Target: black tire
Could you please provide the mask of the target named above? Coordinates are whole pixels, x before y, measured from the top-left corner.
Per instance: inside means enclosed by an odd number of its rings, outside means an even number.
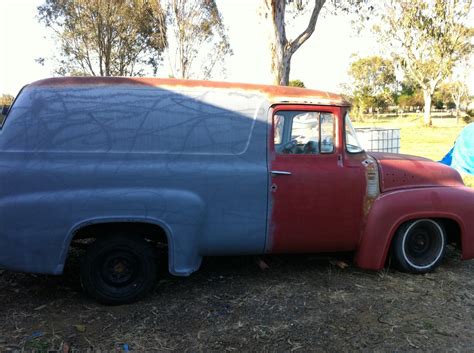
[[[98,238],[88,249],[81,262],[81,283],[84,290],[101,303],[109,305],[115,305],[135,302],[145,296],[154,285],[157,277],[156,250],[152,244],[137,236],[114,235]]]
[[[398,269],[406,272],[417,273],[426,273],[431,271],[440,265],[444,257],[446,245],[446,234],[443,228],[439,223],[432,219],[418,219],[407,223],[400,227],[395,236],[392,247],[392,257]]]

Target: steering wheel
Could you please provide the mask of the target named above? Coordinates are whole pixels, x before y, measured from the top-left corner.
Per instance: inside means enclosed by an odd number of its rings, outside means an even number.
[[[297,145],[297,140],[295,139],[293,139],[283,144],[281,149],[282,153],[287,154],[293,154],[295,153],[295,149]]]

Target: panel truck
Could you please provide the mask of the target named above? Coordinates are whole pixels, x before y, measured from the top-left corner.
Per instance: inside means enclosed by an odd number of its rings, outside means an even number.
[[[203,256],[353,251],[355,265],[365,269],[381,270],[389,257],[402,270],[415,273],[430,272],[442,262],[447,243],[454,243],[460,248],[463,260],[474,257],[474,190],[464,186],[461,176],[451,168],[421,157],[383,153],[367,153],[361,148],[349,117],[349,105],[340,95],[308,89],[232,83],[142,78],[95,78],[76,77],[44,79],[25,86],[12,105],[0,130],[0,267],[10,270],[58,275],[62,273],[72,246],[81,245],[87,249],[81,259],[80,274],[84,290],[103,304],[118,304],[136,301],[147,293],[157,279],[158,248],[166,248],[169,273],[186,276],[199,269]]]

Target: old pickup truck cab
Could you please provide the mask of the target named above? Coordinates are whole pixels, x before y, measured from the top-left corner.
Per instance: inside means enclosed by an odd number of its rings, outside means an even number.
[[[447,243],[457,243],[465,260],[474,257],[474,191],[466,187],[455,170],[427,159],[407,155],[367,153],[360,146],[350,121],[348,104],[338,95],[305,89],[229,83],[136,78],[56,78],[43,80],[25,86],[10,109],[0,132],[0,267],[18,271],[61,274],[73,244],[81,244],[87,248],[81,264],[81,281],[85,290],[103,303],[116,304],[137,300],[152,287],[157,276],[156,265],[158,243],[166,245],[169,271],[174,275],[187,276],[198,269],[204,256],[213,255],[296,253],[354,251],[354,263],[362,268],[378,270],[383,268],[389,256],[401,270],[418,273],[432,271],[442,261]]]

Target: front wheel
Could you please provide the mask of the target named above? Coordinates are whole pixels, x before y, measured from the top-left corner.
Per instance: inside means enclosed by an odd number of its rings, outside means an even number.
[[[139,237],[119,235],[98,238],[88,249],[81,263],[81,282],[85,291],[100,302],[105,304],[114,305],[134,302],[143,297],[155,284],[157,275],[156,250],[152,244]]]
[[[421,219],[409,222],[400,227],[395,236],[392,248],[392,256],[396,265],[400,270],[413,273],[425,273],[434,270],[441,262],[444,256],[446,244],[446,235],[441,225],[437,222],[431,219]]]

